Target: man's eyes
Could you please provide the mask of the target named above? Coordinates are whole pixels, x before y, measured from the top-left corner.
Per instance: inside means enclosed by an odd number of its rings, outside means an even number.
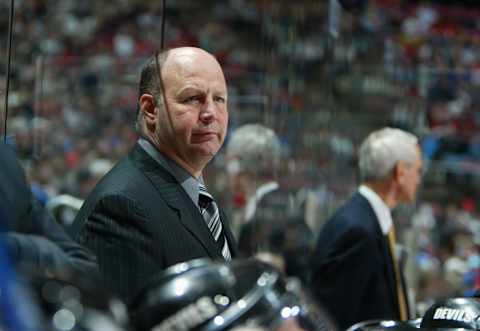
[[[203,102],[205,98],[203,96],[199,95],[195,95],[187,97],[184,99],[184,103]],[[224,103],[226,102],[226,98],[220,96],[217,96],[213,97],[214,102],[223,103]]]
[[[195,96],[190,96],[184,99],[185,104],[186,103],[199,102],[202,100],[202,97],[198,95],[193,95]]]

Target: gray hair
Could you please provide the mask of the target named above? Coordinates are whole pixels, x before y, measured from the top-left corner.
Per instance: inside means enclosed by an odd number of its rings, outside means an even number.
[[[359,172],[361,181],[379,180],[386,179],[391,173],[398,161],[410,162],[414,162],[417,157],[418,138],[414,135],[399,129],[386,127],[377,131],[372,132],[361,145],[359,151]]]
[[[227,148],[227,155],[238,160],[239,170],[254,173],[260,176],[267,176],[275,173],[279,166],[282,155],[280,140],[272,129],[259,124],[246,124],[236,129],[229,140]]]

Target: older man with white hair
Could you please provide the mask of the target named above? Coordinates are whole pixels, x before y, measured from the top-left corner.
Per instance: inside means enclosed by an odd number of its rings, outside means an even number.
[[[229,174],[230,188],[234,195],[234,200],[244,201],[237,209],[233,224],[234,230],[240,238],[240,247],[243,255],[250,256],[257,252],[258,245],[265,247],[265,236],[269,235],[259,229],[264,227],[258,223],[278,223],[279,219],[285,217],[293,205],[288,202],[289,194],[282,191],[277,179],[281,158],[281,145],[279,139],[273,130],[260,124],[247,124],[237,128],[230,137],[227,146],[227,169]]]
[[[273,130],[260,124],[246,124],[236,129],[229,140],[227,147],[227,155],[228,163],[227,167],[230,177],[230,182],[231,188],[236,195],[246,199],[246,203],[240,220],[238,225],[242,225],[251,221],[254,217],[257,211],[257,207],[261,201],[272,193],[278,192],[279,186],[277,179],[282,154],[280,141]]]
[[[234,228],[238,231],[240,253],[244,256],[268,257],[278,268],[285,270],[287,274],[303,278],[306,273],[310,248],[313,244],[313,235],[303,219],[303,212],[298,208],[294,192],[283,186],[279,180],[281,173],[282,150],[280,141],[276,133],[272,129],[260,124],[243,124],[233,132],[227,145],[227,167],[229,172],[231,190],[244,204],[235,219]]]
[[[417,137],[400,129],[384,128],[370,134],[359,148],[359,168],[361,184],[357,191],[332,217],[324,226],[319,235],[312,261],[312,289],[318,299],[327,307],[343,330],[357,322],[372,319],[389,319],[404,320],[408,319],[408,308],[405,285],[395,248],[396,244],[394,226],[391,215],[391,210],[401,203],[409,203],[414,201],[421,178],[422,164],[421,152]]]

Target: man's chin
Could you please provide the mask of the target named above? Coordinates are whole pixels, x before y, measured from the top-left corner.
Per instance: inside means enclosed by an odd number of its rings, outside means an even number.
[[[412,204],[416,202],[417,198],[417,196],[415,195],[411,197],[409,197],[407,198],[405,202],[405,203],[410,204]]]
[[[205,165],[216,155],[216,151],[211,149],[202,149],[198,148],[200,149],[194,149],[187,152],[188,153],[187,157],[195,163],[198,164],[205,164]]]
[[[192,154],[198,155],[200,157],[209,157],[211,158],[216,155],[220,148],[221,147],[216,144],[213,146],[212,144],[202,144],[194,147],[192,151]]]

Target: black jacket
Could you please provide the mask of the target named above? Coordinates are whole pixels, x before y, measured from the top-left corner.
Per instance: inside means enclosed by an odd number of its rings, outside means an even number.
[[[52,215],[48,212],[34,199],[22,168],[10,147],[0,142],[0,216],[1,240],[5,241],[14,261],[18,266],[27,268],[27,272],[33,276],[55,276],[68,277],[68,274],[93,275],[97,272],[96,260],[93,254],[73,241],[59,224],[54,220]]]
[[[221,252],[214,240],[198,209],[172,174],[151,157],[137,144],[126,157],[122,160],[99,182],[82,207],[75,220],[72,229],[76,240],[85,245],[96,253],[100,270],[106,285],[123,299],[130,304],[140,289],[155,275],[169,266],[197,258],[206,257],[214,259],[223,259]],[[221,218],[233,258],[237,255],[236,243],[226,222],[225,215],[221,211]]]
[[[367,199],[356,192],[333,216],[324,226],[319,235],[311,263],[312,267],[312,290],[319,301],[328,309],[343,330],[357,322],[373,319],[399,319],[399,315],[393,265],[388,246],[388,241],[382,232],[376,216]]]

